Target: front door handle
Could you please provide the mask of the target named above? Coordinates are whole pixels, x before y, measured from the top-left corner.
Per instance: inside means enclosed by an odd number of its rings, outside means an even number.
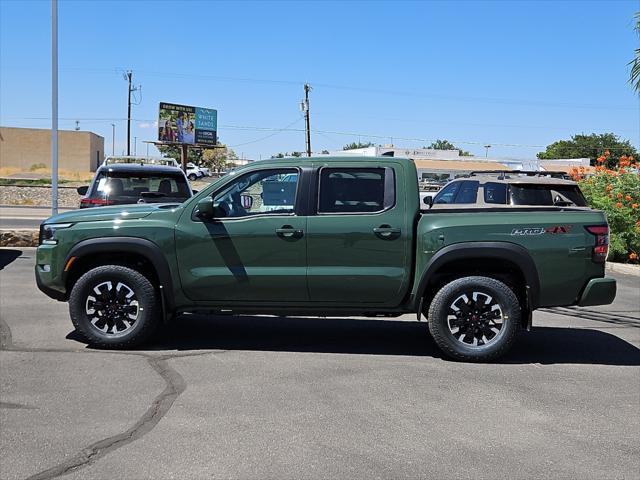
[[[401,232],[401,228],[394,228],[389,225],[382,225],[373,229],[374,234],[380,238],[385,239],[389,239],[396,238]]]
[[[282,238],[298,238],[302,237],[304,233],[302,229],[297,229],[289,225],[284,225],[280,228],[275,229],[276,234]]]

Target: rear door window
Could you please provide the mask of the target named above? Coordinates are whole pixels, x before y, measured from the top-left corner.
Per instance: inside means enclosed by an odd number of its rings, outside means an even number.
[[[320,172],[318,213],[369,213],[382,211],[392,207],[395,202],[395,190],[393,169],[389,168],[324,168]]]

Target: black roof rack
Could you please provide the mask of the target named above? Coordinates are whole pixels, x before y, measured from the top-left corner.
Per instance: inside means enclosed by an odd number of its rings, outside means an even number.
[[[504,179],[508,175],[514,174],[516,175],[539,176],[549,176],[555,178],[559,178],[564,179],[569,175],[565,172],[561,171],[539,171],[517,170],[483,170],[481,171],[474,171],[470,172],[470,176],[479,175],[491,174],[495,174],[499,176],[499,178]]]

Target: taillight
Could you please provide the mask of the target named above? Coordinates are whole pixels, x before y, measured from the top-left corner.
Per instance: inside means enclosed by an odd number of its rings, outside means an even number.
[[[112,201],[106,199],[100,198],[93,198],[83,197],[80,202],[80,206],[82,207],[95,206],[100,206],[111,205]]]
[[[585,229],[597,238],[592,253],[592,261],[599,263],[604,263],[606,260],[608,252],[609,240],[609,229],[608,225],[596,225],[592,226],[585,226]]]

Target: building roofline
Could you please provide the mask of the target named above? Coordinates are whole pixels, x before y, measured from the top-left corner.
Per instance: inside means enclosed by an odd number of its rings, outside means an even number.
[[[41,131],[51,132],[51,128],[39,128],[25,127],[3,126],[0,125],[0,129],[26,130],[30,130]],[[101,138],[105,138],[100,135],[94,132],[86,130],[76,130],[58,129],[59,134],[65,132],[76,134],[87,134],[96,136]]]

